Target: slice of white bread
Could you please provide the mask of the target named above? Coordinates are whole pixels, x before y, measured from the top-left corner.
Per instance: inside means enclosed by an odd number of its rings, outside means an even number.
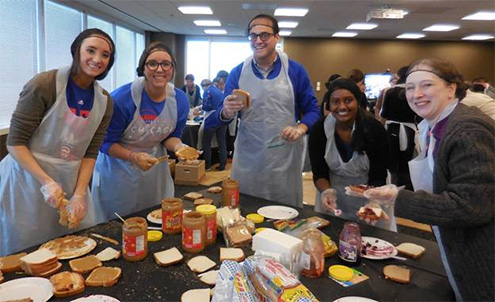
[[[0,271],[5,273],[9,272],[22,271],[20,259],[21,258],[27,255],[27,253],[18,253],[20,254],[16,254],[3,257],[0,257]]]
[[[66,271],[53,275],[50,279],[53,286],[53,291],[54,295],[58,298],[62,298],[72,296],[83,292],[85,288],[84,279],[81,274],[73,272]]]
[[[410,284],[411,272],[409,269],[395,265],[388,265],[383,268],[383,273],[386,279],[389,279],[399,283]]]
[[[203,197],[203,194],[196,192],[190,192],[184,195],[184,199],[191,201],[195,201],[195,200]]]
[[[153,254],[154,260],[155,258],[156,263],[162,266],[167,266],[175,264],[183,260],[183,256],[180,252],[176,247],[174,247],[169,249],[158,252]]]
[[[208,285],[213,286],[216,284],[216,280],[218,275],[219,270],[213,270],[209,271],[200,275],[200,281]]]
[[[57,256],[49,250],[47,249],[39,249],[25,256],[20,258],[21,265],[23,263],[24,263],[32,265],[35,264],[43,264],[50,261],[50,260],[57,259]]]
[[[239,248],[220,248],[220,261],[229,260],[235,261],[239,262],[244,260],[245,256],[243,250]]]
[[[181,302],[209,302],[210,300],[210,289],[194,289],[184,292],[181,296]]]
[[[115,285],[118,281],[121,275],[121,269],[117,267],[106,267],[102,266],[104,267],[99,267],[93,270],[87,278],[86,277],[85,284],[87,286],[98,286],[109,287]]]
[[[56,265],[50,269],[39,273],[37,274],[35,274],[35,276],[44,277],[46,278],[58,272],[62,267],[62,263],[58,262],[56,262]]]
[[[99,260],[103,262],[108,261],[113,259],[117,259],[119,258],[121,253],[111,247],[107,247],[107,248],[97,254],[96,256]]]
[[[188,267],[194,272],[199,273],[205,272],[216,265],[216,263],[207,257],[200,255],[202,256],[197,256],[191,259],[187,262]]]
[[[69,264],[72,270],[72,271],[83,274],[87,273],[98,267],[101,267],[102,265],[101,261],[94,255],[88,255],[88,256],[76,259],[69,261]]]
[[[208,193],[217,194],[222,192],[222,187],[218,186],[214,186],[207,189],[207,191]]]
[[[424,247],[413,243],[405,242],[406,243],[402,243],[396,247],[399,253],[409,256],[415,259],[416,259],[422,256],[425,252],[426,251]]]
[[[48,276],[58,271],[61,267],[61,263],[57,261],[57,256],[48,249],[39,249],[19,259],[21,267],[26,274],[37,276]]]
[[[194,201],[194,205],[196,206],[205,204],[210,205],[213,203],[213,199],[209,198],[199,198],[195,200]]]

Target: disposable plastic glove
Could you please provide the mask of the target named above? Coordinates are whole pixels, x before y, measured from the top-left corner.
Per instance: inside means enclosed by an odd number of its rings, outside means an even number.
[[[296,141],[298,140],[305,135],[305,131],[297,126],[287,126],[282,130],[281,137],[286,140],[289,141]]]
[[[242,110],[244,105],[243,104],[241,100],[238,100],[236,95],[229,95],[224,99],[223,103],[223,107],[222,112],[224,118],[227,119],[232,119],[238,111]]]
[[[65,195],[65,194],[60,186],[60,185],[55,182],[51,182],[42,186],[40,189],[44,197],[45,202],[49,204],[50,206],[54,208],[58,208]]]
[[[83,220],[86,214],[86,199],[84,195],[75,195],[70,199],[69,208],[69,212],[74,216],[77,221],[79,221]]]
[[[392,206],[395,202],[399,191],[399,189],[396,185],[390,184],[384,186],[373,188],[367,190],[363,193],[364,197],[365,197],[380,205],[388,206]]]
[[[337,202],[336,204],[337,196],[337,191],[334,189],[330,188],[325,190],[320,194],[320,197],[321,203],[326,210],[332,212],[337,216],[341,216],[341,210],[337,209]]]
[[[143,171],[147,171],[148,170],[155,165],[158,161],[155,157],[150,156],[148,153],[142,152],[132,152],[129,157],[129,160],[139,168]]]

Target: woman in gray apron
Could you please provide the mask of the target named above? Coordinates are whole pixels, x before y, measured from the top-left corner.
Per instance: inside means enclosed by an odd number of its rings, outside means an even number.
[[[39,74],[26,84],[21,94],[19,104],[13,115],[7,146],[9,153],[0,164],[0,257],[32,246],[73,231],[59,225],[59,212],[53,207],[58,207],[63,196],[70,200],[69,209],[81,223],[79,229],[95,225],[94,212],[88,187],[95,162],[97,151],[110,120],[113,104],[108,93],[101,88],[95,80],[101,80],[106,76],[114,61],[114,43],[107,34],[97,29],[88,29],[79,34],[71,45],[71,52],[74,59],[72,66]],[[78,114],[77,105],[82,103],[92,104],[83,114]],[[26,136],[26,131],[33,131]]]
[[[394,204],[395,211],[399,216],[424,223],[431,224],[440,250],[441,258],[457,301],[494,301],[495,250],[494,246],[495,154],[493,143],[495,139],[495,122],[477,108],[468,107],[457,101],[464,97],[463,79],[452,63],[439,59],[420,59],[410,65],[406,82],[406,95],[410,108],[425,119],[419,124],[420,145],[421,152],[409,165],[414,192],[407,190],[400,191],[392,185],[369,190],[364,193],[368,197],[386,203]]]
[[[333,214],[337,208],[341,210],[341,217],[348,220],[358,221],[356,214],[368,201],[364,198],[349,196],[345,194],[345,186],[363,184],[376,186],[385,184],[387,172],[387,135],[382,125],[359,108],[359,100],[362,95],[358,87],[353,81],[345,79],[337,79],[331,83],[327,92],[324,97],[327,107],[331,114],[315,125],[309,139],[309,151],[315,186],[318,190],[315,203],[315,211],[324,213]],[[388,209],[384,209],[389,217],[388,221],[380,219],[376,226],[396,231],[394,214]]]
[[[116,107],[112,121],[97,161],[93,177],[92,190],[95,207],[99,215],[99,221],[107,220],[115,217],[114,212],[125,215],[159,204],[164,197],[174,197],[174,184],[170,172],[167,161],[159,162],[156,158],[167,155],[167,150],[178,151],[183,145],[180,138],[186,122],[189,108],[185,94],[169,82],[173,77],[175,68],[175,61],[167,47],[161,42],[154,42],[145,49],[139,61],[138,72],[139,77],[131,83],[121,87],[112,92]]]

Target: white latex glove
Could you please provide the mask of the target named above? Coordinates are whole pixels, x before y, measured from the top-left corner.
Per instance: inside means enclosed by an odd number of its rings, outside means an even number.
[[[223,105],[222,114],[225,119],[233,119],[236,113],[244,108],[244,106],[241,100],[238,100],[236,95],[231,94],[224,98]]]
[[[325,190],[320,194],[320,197],[321,203],[326,210],[332,212],[337,216],[341,216],[341,210],[337,209],[337,202],[336,204],[337,198],[337,191],[334,189],[330,188]]]
[[[46,203],[48,203],[51,207],[55,208],[59,207],[65,195],[65,194],[60,186],[60,185],[53,181],[42,186],[40,189],[44,197]]]
[[[296,141],[303,137],[305,135],[305,131],[299,127],[297,126],[287,126],[282,130],[281,137],[286,140],[289,141]]]
[[[86,214],[86,200],[84,195],[74,195],[70,200],[68,211],[79,221],[83,220]]]
[[[150,156],[148,153],[142,152],[132,152],[129,157],[129,160],[135,165],[143,171],[147,171],[148,170],[156,164],[158,160],[154,157]]]
[[[393,205],[398,194],[399,188],[392,184],[374,188],[366,190],[362,195],[367,198],[380,205],[389,206]]]

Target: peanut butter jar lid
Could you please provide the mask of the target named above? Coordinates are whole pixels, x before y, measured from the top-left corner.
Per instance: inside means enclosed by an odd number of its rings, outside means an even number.
[[[163,237],[163,233],[161,231],[155,230],[151,230],[147,232],[147,237],[148,241],[158,241]]]
[[[201,213],[205,215],[213,214],[216,213],[217,208],[213,205],[200,205],[196,207],[196,211]]]
[[[255,223],[262,223],[264,221],[264,217],[260,215],[255,213],[251,213],[246,216],[246,218],[254,222]]]

